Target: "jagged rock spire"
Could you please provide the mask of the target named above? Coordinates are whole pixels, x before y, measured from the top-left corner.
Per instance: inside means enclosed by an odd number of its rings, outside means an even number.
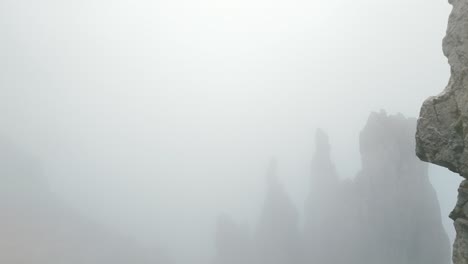
[[[315,153],[314,157],[312,161],[312,190],[327,189],[338,182],[338,176],[335,167],[331,159],[331,149],[328,136],[322,129],[317,129],[315,137]]]
[[[267,189],[266,196],[259,221],[257,226],[255,240],[257,248],[257,264],[276,264],[297,263],[301,257],[301,246],[298,220],[298,213],[292,202],[283,187],[278,178],[277,171],[277,160],[271,159],[267,173]]]
[[[309,195],[306,202],[305,213],[305,236],[308,258],[315,263],[337,263],[335,256],[329,254],[329,249],[339,244],[339,238],[337,238],[336,233],[331,231],[339,227],[338,223],[339,219],[338,206],[341,202],[340,197],[338,176],[334,165],[331,159],[331,149],[328,136],[322,129],[317,129],[315,136],[315,153],[311,163],[311,187]]]

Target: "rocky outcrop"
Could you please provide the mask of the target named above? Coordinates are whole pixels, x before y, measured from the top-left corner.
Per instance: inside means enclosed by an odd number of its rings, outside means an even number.
[[[455,209],[451,212],[450,217],[454,220],[454,224],[457,235],[453,246],[454,250],[453,255],[453,262],[456,264],[464,264],[468,263],[468,180],[464,180],[461,184],[458,190],[458,200]]]
[[[422,160],[445,167],[467,179],[468,177],[468,78],[468,0],[449,0],[453,7],[449,19],[447,33],[443,41],[443,51],[448,60],[451,71],[451,75],[448,85],[441,94],[427,99],[422,106],[417,126],[416,141],[416,154]],[[453,260],[455,264],[468,264],[468,218],[465,210],[468,206],[467,191],[467,185],[466,180],[460,185],[457,205],[450,216],[455,222],[457,234],[453,248]]]
[[[443,41],[443,51],[449,62],[451,69],[451,76],[448,84],[444,91],[437,96],[428,98],[423,104],[418,122],[418,126],[416,138],[417,142],[416,151],[419,158],[426,161],[446,167],[453,171],[458,173],[466,178],[468,175],[468,147],[467,128],[468,122],[468,74],[468,32],[467,28],[468,20],[468,2],[464,0],[452,0],[453,9],[449,19],[447,34]]]

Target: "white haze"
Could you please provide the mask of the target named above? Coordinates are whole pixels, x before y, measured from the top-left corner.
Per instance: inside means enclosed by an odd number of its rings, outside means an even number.
[[[213,254],[214,223],[219,212],[231,213],[239,222],[255,225],[263,196],[267,161],[273,156],[278,158],[280,177],[299,209],[303,210],[303,202],[308,191],[310,161],[314,150],[314,131],[319,126],[330,134],[332,154],[341,178],[353,177],[360,166],[358,136],[370,112],[381,110],[416,117],[424,99],[441,91],[448,81],[449,69],[441,48],[450,6],[444,0],[379,0],[333,1],[277,0],[125,1],[121,0],[41,1],[1,0],[0,5],[0,111],[1,135],[39,159],[53,190],[73,207],[120,232],[131,236],[144,244],[159,244],[166,248],[175,260],[185,263],[206,263]],[[438,192],[446,228],[453,238],[452,226],[447,216],[455,201],[458,178],[447,170],[431,167],[433,183]]]

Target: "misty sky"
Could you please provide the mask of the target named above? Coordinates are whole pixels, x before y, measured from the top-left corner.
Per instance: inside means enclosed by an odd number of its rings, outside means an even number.
[[[100,221],[147,244],[158,242],[187,263],[204,260],[211,256],[216,215],[221,212],[231,213],[237,221],[254,225],[263,198],[265,175],[268,161],[273,155],[278,159],[280,177],[300,211],[308,190],[310,161],[314,150],[314,132],[318,126],[329,132],[333,157],[341,177],[353,177],[360,167],[358,136],[370,112],[384,109],[389,113],[401,112],[407,116],[417,116],[423,100],[442,91],[448,81],[449,68],[440,48],[451,6],[444,0],[357,0],[353,1],[297,0],[221,0],[126,1],[122,0],[44,1],[1,0],[0,5],[0,135],[39,159],[54,191],[73,206]],[[458,177],[443,169],[430,170],[440,199],[447,229],[452,225],[446,216],[455,202]]]

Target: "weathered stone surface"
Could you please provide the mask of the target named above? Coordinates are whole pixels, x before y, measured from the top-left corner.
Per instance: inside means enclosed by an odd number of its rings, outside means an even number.
[[[461,185],[458,190],[457,204],[449,216],[451,219],[455,220],[459,218],[467,218],[468,214],[468,188],[466,184],[468,180],[466,180],[461,183]]]
[[[468,220],[462,218],[458,218],[455,222],[454,224],[457,234],[457,238],[454,243],[453,248],[454,248],[453,255],[453,262],[457,264],[468,264]]]
[[[448,0],[454,6],[449,19],[447,33],[443,41],[443,51],[448,60],[451,70],[451,76],[448,84],[444,91],[437,96],[428,98],[423,104],[418,121],[416,137],[416,154],[422,160],[446,167],[452,171],[468,179],[468,68],[468,0]],[[457,205],[450,215],[454,221],[457,234],[453,249],[453,263],[458,264],[468,264],[468,250],[467,203],[468,197],[467,182],[465,181],[460,185]]]
[[[444,91],[437,96],[428,98],[424,103],[421,110],[418,125],[416,137],[417,145],[416,150],[418,157],[425,161],[431,162],[448,168],[453,171],[458,173],[464,177],[468,176],[468,143],[468,132],[467,128],[468,122],[468,80],[467,76],[468,70],[468,1],[464,0],[454,0],[450,1],[453,6],[453,10],[450,16],[447,30],[447,34],[443,42],[443,51],[451,67],[451,76],[448,84]]]

